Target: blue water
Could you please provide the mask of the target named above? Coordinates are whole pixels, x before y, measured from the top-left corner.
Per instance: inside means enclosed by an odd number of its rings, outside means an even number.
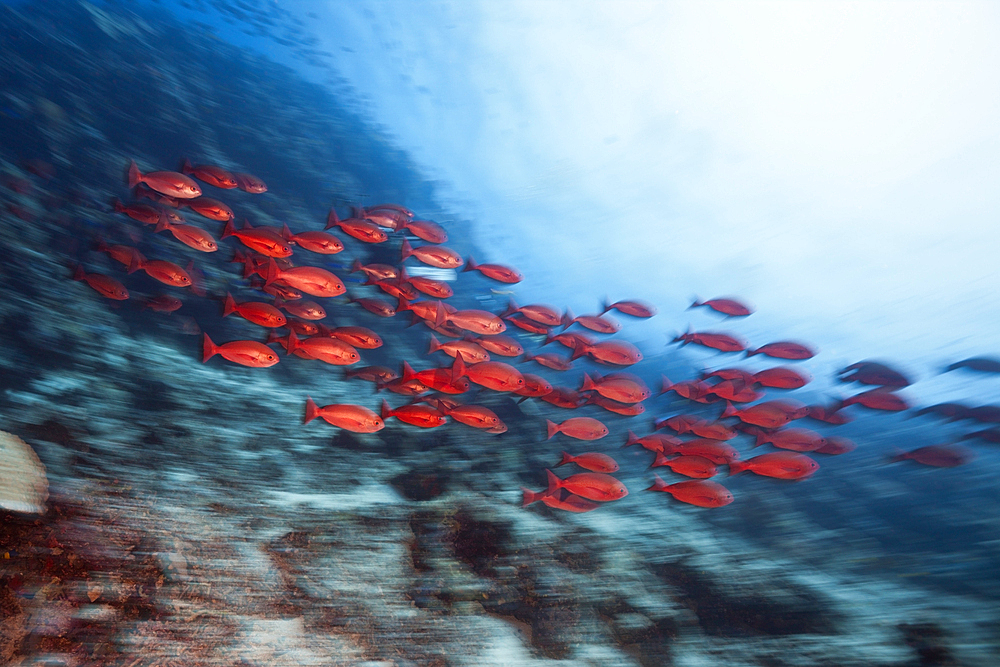
[[[227,502],[249,539],[263,543],[276,579],[246,585],[274,602],[283,619],[305,618],[304,638],[337,614],[368,620],[377,645],[355,657],[390,660],[395,646],[416,664],[526,664],[561,658],[580,664],[733,664],[753,646],[752,664],[988,664],[997,654],[998,522],[996,415],[988,409],[950,420],[921,410],[950,401],[972,408],[1000,406],[1000,373],[944,367],[970,357],[1000,359],[998,240],[991,225],[1000,206],[989,179],[996,162],[994,51],[995,8],[978,4],[902,6],[653,5],[405,4],[87,3],[68,2],[3,5],[5,80],[0,106],[4,350],[0,427],[34,446],[49,472],[53,508],[37,522],[7,514],[1,547],[16,556],[2,571],[7,618],[30,608],[28,631],[10,643],[11,656],[90,655],[103,640],[127,659],[125,621],[174,619],[166,588],[146,602],[115,603],[122,624],[108,640],[71,587],[35,599],[53,571],[65,582],[138,577],[124,558],[98,564],[66,517],[88,516],[85,483],[108,492],[123,483],[164,515],[213,517],[177,541],[227,522],[210,514]],[[135,201],[124,177],[130,159],[147,171],[178,169],[182,158],[256,176],[268,183],[265,195],[200,185],[253,225],[321,231],[331,206],[346,220],[355,207],[396,203],[442,225],[457,256],[514,267],[525,276],[516,285],[405,260],[408,271],[441,279],[455,292],[448,305],[500,314],[511,300],[592,316],[604,300],[638,299],[657,308],[650,319],[609,312],[620,333],[568,330],[636,345],[644,360],[624,368],[581,357],[565,372],[494,354],[492,358],[576,391],[586,373],[632,372],[652,390],[643,414],[627,418],[588,404],[573,411],[477,386],[456,400],[490,408],[507,426],[494,436],[455,422],[425,430],[385,414],[385,430],[360,437],[316,419],[302,426],[304,402],[402,407],[409,399],[280,350],[274,368],[246,368],[217,357],[202,362],[206,334],[216,343],[265,340],[267,331],[236,316],[220,317],[222,300],[272,302],[230,259],[247,247],[186,207],[180,213],[219,240],[219,253],[200,253],[111,209],[110,200]],[[621,449],[629,431],[650,435],[654,420],[685,413],[717,421],[725,401],[695,402],[659,389],[715,369],[791,366],[811,380],[799,390],[766,389],[760,399],[829,406],[875,386],[839,382],[837,371],[864,359],[886,363],[913,381],[898,391],[906,410],[843,407],[850,423],[837,426],[802,417],[788,425],[850,440],[857,448],[839,455],[810,454],[821,466],[811,478],[787,482],[749,473],[713,476],[736,497],[731,505],[703,510],[650,491],[654,471],[671,484],[684,481],[639,447]],[[540,491],[561,450],[614,456],[630,495],[580,514],[521,503],[521,486]],[[325,327],[364,326],[383,337],[383,347],[360,350],[361,366],[445,368],[452,359],[427,352],[431,331],[405,313],[381,319],[343,297],[306,296],[326,308]],[[346,250],[326,256],[295,247],[290,261],[332,271],[352,296],[397,302],[350,270],[352,263],[400,265],[403,231],[370,245],[332,228]],[[392,634],[398,606],[355,607],[382,598],[342,587],[384,566],[382,550],[403,552],[413,581],[386,573],[386,591],[402,587],[444,663],[421,651],[414,626]],[[194,270],[206,293],[166,286],[93,250],[98,237]],[[85,526],[130,525],[148,582],[176,575],[167,540],[128,508]],[[811,359],[788,360],[672,343],[680,333],[727,332],[756,346],[790,339],[815,349]],[[545,439],[545,422],[581,416],[602,420],[611,434],[601,440]],[[486,645],[456,652],[448,637],[498,618],[518,629],[516,651],[485,628]],[[76,264],[123,282],[131,299],[114,302],[70,277]],[[963,453],[962,465],[942,467],[890,457],[931,445]],[[751,316],[729,318],[691,302],[725,295],[752,305]],[[72,632],[38,620],[49,599],[73,608]],[[508,323],[506,332],[531,352],[571,352]],[[779,450],[742,433],[731,441],[743,459]],[[184,301],[170,316],[141,306],[161,292]],[[42,559],[25,556],[45,531],[62,545]],[[332,556],[354,549],[372,555],[354,570]]]

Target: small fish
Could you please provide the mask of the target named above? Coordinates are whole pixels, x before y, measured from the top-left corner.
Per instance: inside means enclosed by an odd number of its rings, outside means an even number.
[[[840,437],[828,436],[826,439],[826,444],[818,449],[814,450],[813,453],[831,455],[838,455],[851,452],[856,449],[856,445],[848,439]]]
[[[726,380],[711,386],[706,393],[725,400],[737,403],[747,403],[756,401],[762,398],[764,394],[753,389],[753,385],[747,385],[741,380]]]
[[[333,365],[348,365],[356,363],[360,360],[360,356],[355,348],[339,339],[319,336],[299,340],[294,331],[290,331],[287,340],[286,349],[289,354],[300,348],[314,359]]]
[[[807,375],[788,367],[774,367],[754,373],[751,381],[765,387],[783,389],[796,389],[801,387],[810,382],[811,378]]]
[[[611,412],[625,416],[636,416],[645,412],[645,407],[640,403],[624,403],[607,398],[593,391],[589,396],[584,403],[596,405]]]
[[[356,218],[368,220],[379,226],[395,230],[402,228],[405,223],[409,222],[413,215],[408,209],[402,210],[393,206],[383,206],[381,205],[369,208],[354,208],[354,214]]]
[[[534,304],[521,307],[517,305],[513,299],[510,299],[506,310],[500,316],[505,319],[515,314],[520,314],[532,321],[547,327],[553,327],[562,324],[562,316],[552,307],[540,304]]]
[[[161,294],[154,297],[147,298],[143,304],[143,308],[148,308],[157,312],[171,313],[177,310],[183,305],[181,299],[165,294]]]
[[[739,459],[739,452],[728,443],[704,438],[684,441],[665,447],[662,452],[667,455],[676,454],[684,456],[699,456],[709,460],[718,465],[727,464]]]
[[[646,490],[660,491],[670,494],[677,500],[700,507],[711,508],[721,507],[732,503],[734,498],[731,492],[720,484],[709,481],[687,481],[668,485],[658,476],[654,474],[655,482]]]
[[[211,234],[197,226],[184,224],[171,224],[165,219],[156,225],[155,233],[170,231],[176,239],[180,241],[189,247],[202,252],[216,252],[219,246]]]
[[[889,388],[880,387],[850,397],[840,402],[840,409],[852,405],[861,405],[870,409],[888,411],[903,411],[909,409],[910,405],[904,398],[895,393]]]
[[[554,467],[557,467],[571,463],[574,463],[587,470],[600,473],[612,473],[619,470],[619,466],[615,460],[609,456],[601,453],[590,452],[581,454],[575,456],[563,451],[561,461]]]
[[[285,270],[279,269],[273,258],[269,261],[266,284],[279,280],[294,288],[312,296],[327,297],[334,297],[346,293],[346,288],[341,280],[334,274],[322,268],[309,266],[294,267]]]
[[[548,483],[547,493],[553,494],[560,489],[564,489],[575,495],[591,500],[606,502],[620,499],[628,495],[627,488],[617,479],[607,474],[591,472],[572,475],[565,479],[560,479],[552,471],[547,469]]]
[[[238,188],[249,193],[257,194],[261,194],[267,191],[267,186],[261,179],[251,174],[234,172],[233,176],[236,182]]]
[[[669,449],[681,444],[683,442],[678,438],[663,434],[652,434],[641,438],[635,435],[633,431],[629,430],[627,440],[622,448],[637,444],[650,451],[655,452],[673,451]]]
[[[702,438],[722,441],[731,439],[737,436],[736,431],[719,422],[713,422],[690,415],[680,415],[673,417],[654,421],[654,428],[658,429],[668,426],[679,434],[691,433]]]
[[[158,193],[180,199],[189,199],[201,196],[202,192],[200,188],[192,179],[185,175],[177,172],[166,171],[150,172],[144,175],[139,170],[136,164],[133,160],[129,166],[128,179],[129,188],[133,188],[143,182]]]
[[[751,385],[755,383],[754,374],[748,372],[737,368],[724,368],[713,371],[706,371],[702,373],[702,379],[706,380],[712,378],[718,378],[722,380],[738,380],[747,385]]]
[[[565,491],[564,490],[551,493],[547,490],[540,492],[534,492],[522,486],[522,507],[526,507],[532,503],[540,501],[551,508],[580,513],[591,511],[598,508],[600,504]]]
[[[115,212],[123,213],[131,218],[144,224],[155,225],[164,217],[163,211],[156,207],[147,204],[137,203],[124,204],[117,199],[113,201],[113,208]]]
[[[217,200],[207,197],[202,196],[191,199],[180,201],[180,208],[188,207],[204,217],[214,220],[224,222],[233,220],[235,216],[232,210],[225,204]]]
[[[943,445],[924,446],[908,452],[898,450],[887,462],[892,463],[907,460],[911,460],[924,465],[935,467],[955,467],[966,464],[974,458],[973,453],[965,449]]]
[[[755,448],[769,443],[778,448],[800,452],[807,452],[819,450],[827,444],[827,440],[817,433],[808,429],[800,428],[784,428],[768,432],[763,430],[757,432],[756,437]]]
[[[565,409],[577,409],[582,405],[585,399],[577,392],[573,390],[560,387],[552,387],[549,392],[538,397],[542,400],[552,405]]]
[[[1000,373],[1000,359],[983,357],[974,357],[953,363],[944,369],[944,373],[959,369],[964,369],[978,372],[995,374]]]
[[[582,440],[595,440],[607,436],[609,432],[608,428],[599,420],[587,417],[569,418],[560,424],[556,424],[550,420],[546,420],[547,432],[547,439],[551,439],[559,432],[571,437]]]
[[[388,235],[376,224],[364,219],[350,218],[343,220],[339,219],[335,210],[331,208],[326,224],[325,229],[329,229],[335,227],[339,227],[343,232],[356,239],[368,243],[381,243],[388,240]]]
[[[783,341],[768,344],[753,350],[746,350],[746,357],[762,354],[770,357],[791,360],[802,360],[812,358],[816,353],[814,350],[800,343]]]
[[[470,254],[463,270],[461,271],[466,272],[476,270],[480,271],[483,275],[497,281],[511,284],[520,283],[523,279],[523,275],[513,268],[499,264],[477,264]]]
[[[835,425],[843,425],[853,420],[849,415],[839,410],[840,405],[828,406],[812,405],[807,407],[808,412],[807,416],[811,419]]]
[[[405,423],[424,428],[431,428],[438,427],[446,423],[446,418],[439,410],[423,405],[411,404],[392,409],[384,399],[381,408],[381,416],[383,420],[393,416]]]
[[[372,298],[358,298],[350,297],[349,301],[353,303],[357,303],[370,312],[381,317],[393,317],[397,311],[395,307],[390,303],[380,299]]]
[[[113,278],[97,273],[86,273],[81,265],[77,265],[73,276],[73,280],[86,282],[89,286],[103,296],[115,300],[125,300],[129,298],[129,293],[122,283]]]
[[[633,344],[620,340],[609,340],[607,341],[600,341],[592,345],[585,346],[575,349],[571,359],[575,359],[581,356],[586,355],[600,363],[623,366],[628,366],[640,362],[643,357],[640,351]]]
[[[482,406],[452,404],[454,405],[439,405],[438,409],[447,416],[459,422],[472,427],[495,432],[503,432],[496,430],[502,427],[506,430],[505,426],[498,416],[491,410]]]
[[[911,381],[900,372],[880,362],[863,361],[848,366],[837,372],[838,380],[842,382],[859,382],[863,384],[891,387],[902,387],[910,385]]]
[[[523,375],[513,367],[502,362],[490,361],[466,365],[462,355],[459,350],[452,365],[452,381],[455,382],[462,377],[466,377],[475,384],[500,392],[509,392],[516,391],[524,386]]]
[[[230,293],[227,293],[224,303],[223,317],[236,313],[248,321],[261,326],[271,328],[283,327],[287,324],[285,316],[276,308],[269,304],[258,302],[246,302],[237,304]]]
[[[735,416],[745,423],[772,429],[781,427],[793,420],[805,417],[808,413],[808,408],[797,403],[786,401],[772,400],[753,405],[741,410],[736,409],[732,404],[727,402],[727,406],[720,418]]]
[[[575,352],[579,349],[585,349],[596,344],[596,340],[586,335],[574,332],[566,332],[556,335],[548,334],[543,346],[553,342],[557,342],[570,349]]]
[[[702,302],[696,299],[688,309],[706,306],[713,310],[731,317],[744,317],[754,313],[751,308],[737,300],[730,298],[716,298]]]
[[[399,271],[399,280],[411,285],[417,290],[427,295],[440,299],[444,299],[453,296],[454,293],[451,287],[445,282],[424,277],[418,276],[409,276],[403,267]]]
[[[453,341],[449,341],[442,344],[432,333],[428,354],[431,354],[437,351],[442,351],[454,358],[460,352],[465,360],[469,363],[478,363],[491,360],[489,354],[484,348],[474,342],[465,340]]]
[[[674,338],[672,342],[680,342],[682,346],[691,343],[718,350],[724,352],[733,352],[742,351],[747,349],[747,344],[740,339],[730,334],[714,332],[689,332],[681,334]]]
[[[139,257],[135,257],[129,267],[128,272],[130,274],[142,269],[151,277],[158,281],[171,286],[180,287],[188,287],[192,285],[192,280],[188,272],[176,264],[165,260],[146,260],[140,261]]]
[[[237,181],[233,174],[219,167],[211,165],[204,165],[192,166],[189,161],[185,157],[181,170],[183,174],[190,175],[202,181],[219,188],[226,189],[232,189],[237,187]]]
[[[599,333],[610,334],[617,333],[621,328],[620,324],[600,315],[585,315],[574,317],[568,309],[563,315],[562,322],[564,330],[573,324],[577,323],[586,328]]]
[[[585,372],[581,391],[595,391],[602,396],[621,403],[637,403],[650,397],[650,390],[639,377],[625,374],[595,379]]]
[[[602,314],[614,309],[622,313],[636,317],[647,318],[654,316],[657,312],[654,306],[638,301],[620,301],[609,304],[606,298],[602,305]]]
[[[553,392],[553,387],[549,382],[539,376],[528,373],[522,373],[525,385],[514,393],[525,398],[532,397],[541,397]]]
[[[505,319],[519,328],[530,333],[540,335],[549,335],[549,328],[543,325],[541,325],[524,317],[518,316],[512,316]]]
[[[355,259],[352,265],[350,273],[361,271],[370,279],[377,280],[383,280],[396,279],[401,277],[401,273],[397,268],[390,265],[380,264],[374,264],[362,265],[360,261]]]
[[[272,366],[278,363],[279,357],[272,349],[257,341],[239,340],[226,343],[220,346],[215,345],[206,332],[203,339],[203,364],[217,354],[229,361],[245,366],[262,368]]]
[[[334,337],[356,348],[367,349],[377,349],[383,345],[383,341],[378,334],[371,330],[360,326],[348,326],[336,327],[331,330],[321,326],[320,330],[320,334]]]
[[[495,334],[477,338],[467,335],[464,339],[476,343],[489,352],[500,356],[511,357],[515,357],[523,354],[524,350],[520,343],[511,337]]]
[[[302,319],[314,321],[324,319],[327,315],[325,309],[319,304],[313,301],[305,300],[286,300],[279,296],[274,299],[274,308],[282,308],[291,314]]]
[[[160,193],[144,184],[140,184],[135,186],[133,191],[136,198],[148,199],[162,205],[175,209],[180,205],[180,199],[175,197],[171,197]],[[168,213],[171,209],[163,209],[164,213]],[[181,214],[174,212],[178,216]]]
[[[401,262],[412,256],[424,263],[439,268],[456,269],[464,265],[464,261],[458,253],[446,247],[437,245],[413,247],[404,239],[401,250]]]
[[[533,355],[526,351],[523,357],[523,361],[534,361],[541,365],[556,371],[566,371],[572,369],[572,362],[555,354],[542,353]]]
[[[361,368],[345,369],[345,376],[348,378],[356,378],[376,383],[381,382],[391,382],[399,377],[395,372],[388,368],[380,366],[369,366]]]
[[[782,479],[794,480],[807,478],[819,469],[819,464],[814,460],[803,454],[787,451],[764,454],[745,461],[736,460],[729,463],[730,475],[735,475],[748,470],[758,475]]]
[[[335,254],[344,250],[343,243],[335,236],[326,232],[320,231],[306,231],[296,234],[292,234],[286,223],[283,227],[282,236],[288,243],[293,243],[306,250],[319,254]]]
[[[434,222],[427,220],[411,220],[404,223],[401,228],[430,243],[439,244],[447,242],[448,238],[447,234],[441,226]]]
[[[443,303],[439,301],[436,313],[435,322],[439,327],[446,323],[451,324],[463,330],[487,336],[501,333],[506,330],[506,326],[500,318],[487,311],[473,309],[450,312],[444,307]]]
[[[247,247],[255,251],[272,258],[283,258],[291,256],[293,251],[289,244],[277,233],[271,229],[263,227],[253,228],[246,219],[242,229],[237,230],[231,220],[226,222],[221,238],[225,239],[230,236],[234,236]]]
[[[675,473],[688,477],[699,479],[706,479],[715,476],[718,472],[717,465],[710,460],[700,456],[677,456],[670,458],[661,452],[657,452],[654,462],[650,467],[668,467]]]
[[[131,266],[134,261],[142,262],[147,260],[136,248],[130,246],[114,244],[115,245],[108,245],[103,238],[97,238],[96,250],[104,253],[127,268]]]
[[[307,424],[315,418],[320,417],[332,425],[349,431],[361,433],[371,433],[376,432],[384,428],[384,421],[373,411],[362,406],[347,404],[335,404],[319,407],[314,403],[311,397],[307,397],[303,424]]]

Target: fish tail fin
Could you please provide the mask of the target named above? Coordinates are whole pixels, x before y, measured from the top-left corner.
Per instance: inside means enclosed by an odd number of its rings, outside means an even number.
[[[661,418],[654,420],[654,431],[663,429],[668,427],[668,422],[667,424],[669,418]]]
[[[445,309],[443,303],[439,300],[436,306],[435,315],[435,325],[438,327],[442,327],[446,322],[447,318]]]
[[[767,435],[762,431],[758,431],[755,435],[755,440],[754,449],[768,443],[769,441]]]
[[[120,213],[125,211],[125,207],[119,199],[116,198],[112,200],[112,209],[116,212]]]
[[[657,451],[655,455],[655,459],[653,463],[650,464],[649,468],[660,467],[665,467],[670,459],[661,451]]]
[[[508,303],[507,307],[504,311],[500,316],[502,318],[506,318],[518,312],[519,308],[512,298]],[[471,256],[470,261],[471,263]]]
[[[667,393],[673,389],[674,385],[669,379],[666,375],[661,374],[661,389],[659,395]]]
[[[473,257],[470,254],[466,263],[461,272],[466,272],[478,269],[478,266],[474,261]]]
[[[397,313],[407,311],[412,309],[409,301],[404,298],[400,296],[398,299],[397,307],[396,309]]]
[[[745,353],[745,357],[749,357],[754,356],[759,353],[757,349],[752,349],[748,348]]]
[[[562,460],[554,467],[558,467],[569,463],[573,463],[576,460],[574,456],[562,450]]]
[[[207,333],[203,333],[203,363],[207,362],[212,357],[219,352],[218,348],[210,338]]]
[[[546,468],[547,478],[547,489],[545,493],[546,496],[555,494],[562,486],[562,480],[550,470]]]
[[[231,294],[227,292],[226,297],[224,303],[223,318],[231,314],[236,311],[236,303]]]
[[[132,160],[129,167],[128,174],[128,178],[129,188],[132,188],[142,182],[142,175],[138,168],[136,161]]]
[[[428,354],[433,353],[441,349],[441,344],[439,340],[431,333],[431,339],[430,341]]]
[[[227,220],[225,224],[224,229],[220,238],[224,239],[235,234],[235,227],[232,222],[232,220]]]
[[[586,355],[589,348],[585,345],[579,345],[574,347],[571,356],[570,360],[572,361]]]
[[[81,264],[77,264],[74,269],[73,280],[81,281],[85,280],[86,274],[85,270]]]
[[[547,434],[547,439],[551,439],[555,434],[559,432],[559,426],[550,420],[546,420]]]
[[[265,344],[279,343],[280,341],[281,337],[276,331],[270,330],[267,335],[265,342]]]
[[[355,258],[351,265],[350,273],[354,273],[362,270],[362,264],[358,258]]]
[[[273,304],[275,308],[282,308],[286,306],[286,301],[282,298],[280,294],[275,295]]]
[[[127,272],[129,275],[143,268],[144,263],[142,260],[140,255],[137,253],[132,256]]]
[[[547,330],[545,337],[545,341],[541,344],[542,346],[547,345],[552,342],[554,341],[554,337],[550,329],[548,332]]]
[[[595,390],[596,386],[593,380],[590,375],[585,372],[584,374],[582,388],[581,386],[581,391],[586,391]]]
[[[455,360],[452,365],[452,375],[451,382],[454,384],[459,379],[467,374],[467,371],[462,354],[459,350],[456,354]]]
[[[290,355],[297,349],[299,348],[299,341],[297,336],[294,330],[290,329],[289,332],[286,345],[286,353]]]
[[[704,304],[696,295],[693,299],[692,304],[687,309],[691,309],[703,306]]]
[[[729,462],[729,475],[732,476],[743,472],[749,469],[749,463],[738,460],[734,460]]]
[[[664,491],[668,485],[664,481],[659,475],[654,475],[654,483],[649,487],[645,490],[658,491]]]
[[[384,420],[391,416],[392,416],[392,410],[391,408],[385,399],[383,399],[381,404],[380,413],[381,418]]]
[[[248,219],[249,218],[244,218],[244,223],[242,228],[240,229],[245,230],[250,230],[254,229]]]
[[[168,220],[165,215],[161,215],[154,228],[154,233],[159,233],[167,230],[170,228],[170,224]]]
[[[307,424],[318,416],[319,412],[318,407],[314,401],[309,397],[307,395],[307,400],[305,406],[305,412],[303,424]]]
[[[294,234],[290,230],[287,223],[283,223],[283,227],[281,233],[282,238],[287,242],[293,242],[294,244],[293,238]]]
[[[719,418],[720,419],[735,416],[737,416],[737,411],[733,404],[727,400],[725,409],[721,414]]]
[[[279,275],[279,269],[274,259],[275,258],[269,258],[267,264],[267,270],[265,280],[265,286],[268,286],[278,279]],[[260,270],[258,266],[258,273]]]
[[[522,508],[540,500],[548,495],[546,491],[534,492],[524,487],[521,487],[522,493]]]
[[[414,378],[416,374],[413,368],[404,360],[401,365],[401,381],[406,382]]]
[[[329,210],[327,221],[324,229],[329,229],[336,226],[342,224],[335,210],[335,208],[331,207],[330,212]]]
[[[886,459],[886,463],[894,463],[899,462],[905,460],[909,458],[908,453],[898,448],[893,448],[892,454]]]
[[[572,313],[568,308],[563,315],[561,321],[564,330],[573,324],[574,318]]]
[[[602,309],[600,314],[602,315],[606,313],[612,309],[610,304],[609,299],[605,294],[601,301],[601,309]]]
[[[408,241],[404,238],[401,248],[401,261],[405,260],[413,254],[413,249],[411,245]]]
[[[627,447],[638,443],[640,439],[636,435],[632,430],[628,430],[627,441],[622,447]]]

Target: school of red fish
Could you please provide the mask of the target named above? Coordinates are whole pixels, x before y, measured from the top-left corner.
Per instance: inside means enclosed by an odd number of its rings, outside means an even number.
[[[451,420],[491,434],[503,434],[508,428],[490,408],[455,400],[474,385],[573,411],[588,404],[635,419],[653,393],[639,377],[622,369],[643,361],[640,350],[622,338],[598,338],[618,333],[622,326],[608,315],[612,310],[629,317],[650,318],[657,312],[653,306],[631,299],[604,304],[599,313],[577,316],[543,304],[517,305],[512,299],[503,313],[457,309],[446,301],[454,293],[448,282],[407,273],[404,262],[410,258],[435,268],[478,272],[497,283],[516,284],[524,278],[514,267],[465,259],[444,245],[449,239],[444,228],[395,203],[355,209],[344,220],[331,208],[324,230],[303,230],[234,224],[235,214],[227,204],[204,195],[201,184],[260,195],[268,190],[262,179],[209,165],[191,165],[186,159],[180,171],[141,172],[133,161],[127,174],[134,201],[114,204],[114,210],[201,253],[218,252],[221,241],[231,240],[243,280],[270,301],[237,301],[228,293],[222,304],[222,317],[236,315],[267,330],[259,340],[214,341],[203,333],[203,363],[218,355],[230,363],[259,368],[274,366],[285,355],[346,367],[346,376],[410,399],[396,408],[384,399],[376,407],[351,404],[320,405],[305,397],[304,424],[319,418],[336,427],[359,433],[379,432],[390,418],[417,428],[439,428]],[[663,492],[684,503],[711,509],[734,502],[733,493],[713,479],[725,465],[730,476],[744,472],[782,480],[802,480],[815,474],[821,465],[808,454],[839,455],[854,450],[853,442],[792,424],[803,419],[821,423],[824,430],[850,421],[849,405],[880,411],[904,411],[911,407],[898,390],[912,383],[904,374],[880,362],[862,361],[841,370],[837,379],[874,387],[830,405],[808,405],[788,399],[767,399],[767,391],[793,391],[810,383],[810,376],[786,364],[754,372],[727,366],[676,383],[664,376],[659,394],[671,392],[695,404],[721,404],[715,420],[687,413],[656,418],[651,433],[640,437],[629,428],[623,447],[639,445],[653,456],[650,468],[665,468],[684,481],[666,482],[657,474],[648,490]],[[330,270],[290,260],[340,253],[348,246],[328,230],[336,228],[356,244],[384,244],[401,237],[397,265],[353,263],[351,270],[389,297],[348,297],[349,302],[379,317],[390,318],[406,311],[430,330],[428,355],[446,354],[452,362],[418,371],[401,359],[399,374],[387,367],[359,366],[364,351],[384,345],[377,332],[362,326],[325,327],[326,307],[306,297],[330,299],[347,295],[344,282]],[[522,489],[523,506],[538,502],[561,511],[586,512],[627,496],[628,488],[613,475],[620,465],[606,452],[587,451],[563,456],[553,467],[571,465],[583,470],[562,478],[546,469],[547,487],[538,491]],[[97,247],[130,274],[140,270],[166,286],[206,296],[193,261],[185,268],[166,260],[145,258],[136,248],[99,241]],[[761,355],[790,363],[814,357],[816,349],[797,341],[775,341],[753,348],[738,336],[725,332],[687,330],[672,342],[703,346],[725,354]],[[547,437],[593,442],[612,435],[602,420],[588,416],[546,421]],[[604,375],[587,373],[562,387],[492,356],[535,363],[556,373],[568,373],[579,358],[619,369]],[[889,462],[909,460],[928,466],[953,467],[971,460],[970,451],[945,443],[895,454]],[[79,264],[72,275],[108,299],[128,300],[128,288],[113,276],[88,272]],[[1000,411],[943,403],[917,412],[1000,424]],[[736,298],[695,301],[690,308],[707,308],[727,318],[748,317],[754,310]],[[741,434],[751,436],[755,447],[770,445],[774,450],[744,460],[731,442]],[[184,304],[179,297],[165,293],[147,300],[144,306],[162,313],[174,313]],[[203,227],[188,223],[180,212],[183,208],[223,225],[219,241]],[[990,373],[989,360],[972,359],[952,365]],[[969,436],[998,443],[995,427]],[[562,354],[539,350],[553,342],[566,349]],[[523,331],[519,338],[504,335],[509,323]],[[567,331],[576,324],[588,332]],[[525,350],[525,342],[540,349]]]

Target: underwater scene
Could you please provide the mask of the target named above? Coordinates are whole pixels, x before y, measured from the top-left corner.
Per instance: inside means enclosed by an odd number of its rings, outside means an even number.
[[[0,2],[0,665],[454,666],[835,667],[1000,666],[1000,212],[996,6],[983,3],[321,2],[24,0]]]

